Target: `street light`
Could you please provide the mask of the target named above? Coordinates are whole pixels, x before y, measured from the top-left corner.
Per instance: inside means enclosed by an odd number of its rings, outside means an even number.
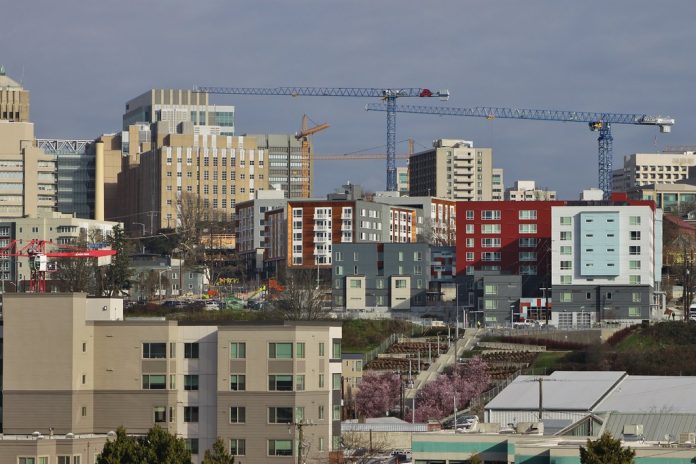
[[[141,237],[144,236],[145,236],[145,224],[143,223],[133,222],[132,225],[138,225],[142,226],[142,232]]]

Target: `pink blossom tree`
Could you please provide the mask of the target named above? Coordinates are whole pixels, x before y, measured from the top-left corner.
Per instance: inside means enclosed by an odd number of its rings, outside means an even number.
[[[424,422],[430,419],[439,420],[452,414],[455,406],[459,410],[465,408],[473,398],[486,390],[491,380],[487,364],[479,358],[475,357],[465,364],[459,364],[455,369],[451,368],[434,380],[428,383],[417,393],[416,400],[415,421]]]
[[[384,416],[387,412],[398,404],[400,397],[401,380],[398,373],[384,372],[382,373],[368,373],[364,374],[358,386],[358,392],[355,399],[356,412],[361,416],[370,417],[379,417]]]

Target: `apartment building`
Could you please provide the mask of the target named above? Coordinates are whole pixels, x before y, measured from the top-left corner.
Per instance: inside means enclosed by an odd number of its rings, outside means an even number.
[[[409,197],[405,196],[399,197],[393,196],[386,192],[379,192],[374,198],[374,202],[397,206],[412,208],[416,210],[416,235],[418,240],[441,246],[454,245],[456,237],[456,201],[433,197]]]
[[[287,208],[283,208],[264,212],[264,253],[264,269],[268,275],[277,276],[281,270],[286,269],[288,252],[288,233]]]
[[[179,125],[183,123],[191,124],[194,128],[193,133],[201,134],[231,136],[235,135],[235,107],[210,104],[208,93],[177,89],[152,89],[128,101],[125,106],[125,112],[122,118],[124,132],[132,125],[142,123],[150,124],[160,122],[164,123],[168,132],[176,132]]]
[[[409,185],[409,177],[408,166],[396,167],[397,179],[397,191],[400,195],[404,196],[408,196],[410,188]]]
[[[557,199],[556,193],[557,192],[542,188],[537,188],[535,181],[525,180],[517,180],[512,187],[505,189],[504,199],[510,201],[552,201]]]
[[[328,452],[339,449],[341,409],[341,327],[326,322],[273,322],[214,325],[149,318],[122,321],[122,308],[112,299],[87,299],[84,294],[7,294],[4,301],[3,418],[4,439],[0,441],[1,462],[18,462],[19,456],[48,456],[54,462],[68,436],[76,445],[68,451],[74,462],[93,462],[107,434],[123,424],[130,433],[140,434],[157,425],[184,438],[197,464],[217,437],[221,437],[229,451],[245,463],[297,463],[299,450],[307,461],[328,462]],[[30,441],[20,451],[5,438],[18,435],[29,436],[38,431],[54,446],[37,449]],[[296,447],[298,428],[292,424],[305,424],[302,447]]]
[[[505,199],[504,174],[504,170],[501,168],[493,168],[492,173],[492,193],[491,200],[496,201],[500,201]]]
[[[522,275],[505,275],[495,271],[476,271],[472,274],[464,277],[464,284],[458,287],[460,305],[466,307],[464,319],[465,326],[472,327],[512,327],[515,322],[520,320],[520,302],[522,291]]]
[[[439,139],[433,143],[433,148],[412,155],[409,160],[409,188],[410,196],[433,196],[441,198],[468,201],[489,201],[493,199],[493,159],[492,148],[476,148],[471,141],[452,139]]]
[[[587,325],[594,320],[642,320],[656,318],[657,302],[653,301],[653,292],[658,289],[661,278],[662,254],[662,211],[654,208],[652,202],[636,202],[632,205],[571,205],[553,206],[551,215],[552,229],[551,251],[554,316],[560,326]]]
[[[670,184],[649,184],[635,187],[627,192],[629,198],[637,200],[650,200],[655,202],[656,207],[661,209],[666,213],[671,213],[680,215],[687,214],[692,214],[696,207],[696,180],[692,177]]]
[[[671,184],[689,178],[689,168],[696,165],[696,155],[689,150],[682,153],[637,153],[624,156],[623,167],[612,172],[612,178],[613,190],[619,192],[626,192],[636,187],[651,184]]]

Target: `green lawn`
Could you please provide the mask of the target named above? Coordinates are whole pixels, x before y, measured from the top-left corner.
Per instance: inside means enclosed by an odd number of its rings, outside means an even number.
[[[535,371],[544,371],[548,373],[552,372],[559,361],[563,359],[569,352],[546,351],[547,352],[540,352],[531,367],[535,369]]]

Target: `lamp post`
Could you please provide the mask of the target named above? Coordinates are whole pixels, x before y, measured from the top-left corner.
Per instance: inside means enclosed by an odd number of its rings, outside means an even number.
[[[132,225],[138,225],[142,227],[142,232],[141,237],[144,236],[145,236],[145,225],[144,223],[134,222],[133,221]]]

